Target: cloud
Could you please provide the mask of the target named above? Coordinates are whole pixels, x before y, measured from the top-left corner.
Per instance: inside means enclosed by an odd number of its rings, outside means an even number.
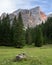
[[[48,13],[52,11],[52,0],[0,0],[0,14],[4,12],[8,13],[6,12],[10,13],[20,8],[24,9],[28,9],[32,8],[36,6],[40,6],[43,10],[44,12]]]
[[[9,0],[0,0],[0,14],[4,12],[8,12],[8,13],[14,10],[12,9],[15,9],[15,7],[14,3],[13,3]]]

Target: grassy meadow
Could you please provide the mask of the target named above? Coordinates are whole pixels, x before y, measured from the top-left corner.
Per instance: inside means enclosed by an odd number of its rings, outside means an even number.
[[[24,47],[23,49],[19,49],[11,47],[8,47],[0,46],[0,65],[52,65],[52,45],[47,45],[39,48],[35,47]],[[12,59],[14,59],[17,54],[22,53],[24,52],[25,53],[30,57],[32,58],[30,59],[25,61],[25,60],[18,62],[13,62]]]

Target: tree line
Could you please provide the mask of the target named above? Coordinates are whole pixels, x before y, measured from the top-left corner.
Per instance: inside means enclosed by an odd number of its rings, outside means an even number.
[[[23,22],[23,20],[21,14],[20,12],[18,18],[16,18],[16,15],[14,18],[12,22],[12,23],[11,25],[11,21],[8,14],[7,15],[6,17],[3,17],[2,21],[0,18],[0,46],[15,46],[13,47],[21,48],[26,45],[33,45],[39,47],[40,47],[45,44],[50,44],[52,41],[52,18],[48,18],[46,22],[47,23],[42,23],[42,24],[37,26],[33,28],[30,28],[28,24],[28,26],[26,30],[25,29]]]
[[[45,22],[44,24],[42,21],[42,24],[35,26],[37,27],[31,28],[32,41],[32,43],[35,43],[35,46],[39,46],[37,47],[47,44],[52,44],[52,17],[48,17],[48,18]]]

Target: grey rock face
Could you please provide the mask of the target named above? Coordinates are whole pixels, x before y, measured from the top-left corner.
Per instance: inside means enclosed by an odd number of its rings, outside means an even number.
[[[45,19],[42,19],[41,16],[40,11],[41,11],[40,7],[36,7],[29,10],[27,9],[19,9],[10,14],[9,13],[10,20],[14,20],[12,19],[16,16],[17,19],[18,17],[19,12],[21,12],[22,17],[24,25],[26,28],[29,24],[29,27],[35,27],[37,25],[41,24],[43,20],[44,23],[45,21]]]

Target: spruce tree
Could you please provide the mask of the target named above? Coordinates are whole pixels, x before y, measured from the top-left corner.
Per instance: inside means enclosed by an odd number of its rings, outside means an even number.
[[[2,45],[1,41],[2,43],[2,29],[1,18],[0,20],[0,45]]]
[[[24,28],[22,17],[20,12],[18,18],[18,19],[19,20],[13,19],[15,20],[14,29],[14,42],[16,46],[16,47],[20,48],[24,46],[25,44],[25,38],[24,31],[25,33]]]
[[[29,27],[29,25],[26,31],[26,44],[31,45],[32,44],[32,40],[31,31]]]
[[[11,30],[11,35],[12,33],[11,38],[11,40],[14,46],[15,46],[16,48],[17,44],[18,32],[17,34],[18,30],[18,25],[17,20],[15,15],[13,22]]]
[[[38,26],[37,25],[36,31],[36,35],[35,42],[35,46],[40,47],[43,45],[43,35],[40,27]]]
[[[10,45],[10,21],[8,13],[6,16],[7,17],[3,17],[2,22],[2,35],[3,45]]]

